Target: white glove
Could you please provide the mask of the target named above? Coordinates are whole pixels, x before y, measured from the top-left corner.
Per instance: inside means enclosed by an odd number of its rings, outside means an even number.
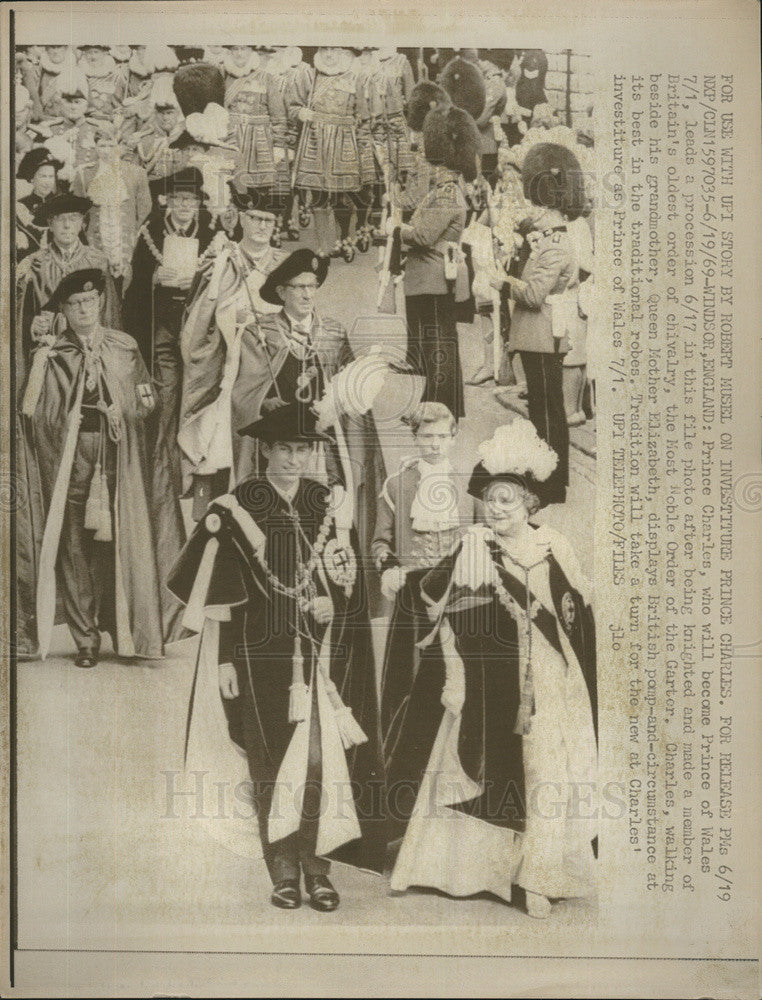
[[[221,694],[226,699],[232,699],[238,697],[239,691],[235,666],[231,663],[224,663],[219,665],[218,672],[218,682]]]
[[[407,574],[406,570],[399,566],[395,566],[387,569],[382,573],[380,583],[383,596],[392,601],[398,592],[404,586]]]
[[[276,145],[273,150],[274,154],[274,161],[277,165],[287,160],[287,154],[285,149]]]
[[[298,112],[298,117],[300,121],[304,122],[308,122],[313,120],[314,114],[312,110],[306,107],[301,107]]]

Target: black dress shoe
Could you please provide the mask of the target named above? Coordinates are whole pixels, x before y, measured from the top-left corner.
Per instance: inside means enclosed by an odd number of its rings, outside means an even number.
[[[340,899],[339,895],[327,877],[322,875],[305,875],[305,887],[310,899],[310,905],[313,909],[323,912],[332,912],[339,906]]]
[[[75,658],[75,663],[78,667],[85,668],[92,668],[98,663],[98,654],[95,650],[89,649],[80,649]]]
[[[278,882],[274,885],[270,900],[273,905],[279,908],[286,909],[295,909],[301,906],[301,896],[298,879],[285,879]]]

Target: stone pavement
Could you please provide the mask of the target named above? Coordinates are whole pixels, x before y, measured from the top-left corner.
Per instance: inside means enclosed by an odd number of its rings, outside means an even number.
[[[253,951],[298,948],[299,927],[325,927],[327,950],[352,949],[350,925],[416,925],[430,927],[476,924],[514,929],[546,954],[567,946],[590,926],[594,904],[578,901],[557,904],[549,921],[536,923],[516,909],[484,896],[456,902],[431,890],[391,895],[387,879],[336,865],[335,878],[343,903],[334,914],[318,914],[306,907],[292,914],[268,906],[269,884],[263,863],[228,851],[194,817],[200,808],[193,786],[182,774],[183,741],[196,652],[195,638],[174,645],[161,663],[123,663],[107,653],[94,671],[78,670],[71,661],[72,644],[65,626],[57,627],[48,660],[18,665],[18,799],[19,947],[24,948],[146,948]],[[587,573],[592,573],[593,459],[577,446],[573,450],[568,504],[543,511],[542,517],[569,536]],[[376,314],[375,250],[350,265],[335,260],[319,299],[320,310],[352,326],[355,317]],[[511,415],[486,387],[466,387],[466,410],[457,453],[464,474],[471,470],[478,444]],[[393,418],[416,400],[421,386],[406,376],[393,376],[376,411],[389,470],[411,444],[409,433]],[[476,367],[481,348],[477,331],[469,328],[462,332],[461,349],[466,376]],[[215,814],[214,800],[204,799],[203,812]],[[364,936],[355,945],[360,951],[372,946]],[[376,634],[382,647],[383,627]],[[342,926],[341,938],[331,929]]]

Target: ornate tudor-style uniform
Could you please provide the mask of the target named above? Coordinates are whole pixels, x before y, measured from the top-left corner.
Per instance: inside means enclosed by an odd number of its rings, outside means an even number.
[[[230,113],[231,123],[241,155],[241,169],[247,177],[247,187],[275,189],[282,194],[290,193],[290,176],[287,150],[288,142],[287,113],[284,97],[274,77],[263,67],[257,67],[245,76],[229,80],[226,87],[225,103]]]
[[[188,751],[199,764],[205,757],[198,744],[205,714],[220,712],[219,705],[203,703],[199,693],[214,687],[218,664],[232,663],[236,671],[238,696],[224,701],[229,738],[246,756],[265,858],[273,883],[299,878],[300,867],[307,877],[326,875],[329,855],[340,849],[339,858],[380,873],[385,857],[384,786],[372,652],[362,572],[357,572],[356,535],[338,536],[328,488],[306,478],[289,501],[264,477],[245,480],[230,494],[215,501],[189,541],[170,577],[169,587],[187,606],[183,624],[202,635],[188,731]],[[308,610],[315,596],[329,596],[334,610],[329,625],[319,625]]]
[[[296,189],[331,194],[354,192],[373,182],[375,174],[369,116],[361,79],[353,63],[347,70],[330,75],[313,68],[308,78],[298,81],[292,92],[288,111],[291,119],[298,123],[300,109],[307,108],[311,115],[303,124],[294,163],[294,185]]]

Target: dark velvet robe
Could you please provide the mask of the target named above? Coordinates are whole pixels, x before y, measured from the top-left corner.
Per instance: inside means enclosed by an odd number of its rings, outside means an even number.
[[[519,635],[516,621],[499,600],[493,588],[475,591],[451,585],[453,568],[463,543],[422,580],[423,599],[430,607],[444,601],[442,612],[448,618],[465,671],[465,700],[462,711],[458,750],[461,767],[469,778],[483,787],[483,794],[454,806],[488,823],[522,832],[526,821],[525,784],[523,762],[523,736],[514,731],[521,698],[519,679]],[[387,767],[389,798],[390,835],[395,838],[404,834],[444,713],[441,697],[445,679],[445,664],[440,655],[422,657],[403,723]],[[556,651],[563,655],[557,629],[563,627],[581,667],[590,698],[594,721],[597,713],[594,621],[591,609],[570,582],[552,552],[547,555],[553,610],[541,608],[533,622]],[[496,542],[487,543],[502,584],[522,609],[528,604],[525,583],[504,568]]]
[[[105,254],[79,241],[70,257],[64,259],[55,247],[49,245],[28,255],[17,267],[16,282],[14,345],[16,404],[20,404],[29,370],[31,356],[35,346],[30,332],[32,320],[39,314],[64,276],[75,270],[93,267],[101,268],[106,273],[105,304],[101,320],[104,326],[118,329],[120,325],[120,306],[113,280],[108,270]],[[18,415],[15,424],[15,461],[18,486],[15,516],[16,602],[16,641],[19,654],[32,655],[37,647],[34,582],[36,578],[37,552],[44,527],[44,505],[27,423]],[[60,316],[56,321],[58,330],[62,328],[63,320]]]
[[[238,435],[237,431],[258,418],[266,400],[275,399],[275,385],[284,402],[294,401],[301,364],[289,351],[286,339],[291,329],[285,311],[277,313],[257,316],[242,332],[237,376],[232,389],[232,441],[237,480],[257,469],[256,440]],[[189,311],[183,334],[185,372],[181,426],[189,422],[218,398],[224,368],[227,346],[211,318],[211,307],[199,297],[197,309]],[[370,552],[376,518],[376,502],[386,477],[383,455],[372,412],[353,420],[346,418],[342,422],[354,478],[355,518],[364,565],[372,565]],[[354,359],[346,329],[335,319],[313,316],[311,343],[315,350],[316,360],[309,386],[311,403],[319,400],[331,378]],[[382,607],[378,581],[374,573],[367,581],[372,617],[376,617]],[[329,473],[336,472],[339,480],[339,458],[328,453],[326,462]]]
[[[103,382],[120,413],[116,466],[115,542],[118,562],[116,591],[122,598],[122,650],[134,646],[134,655],[151,659],[163,656],[165,642],[180,637],[180,607],[163,582],[164,568],[173,564],[185,539],[179,503],[171,496],[168,480],[162,493],[153,493],[157,480],[150,476],[146,459],[144,421],[150,410],[145,391],[150,381],[134,340],[120,331],[104,329],[100,353]],[[36,499],[34,529],[26,560],[18,558],[19,596],[32,605],[26,610],[35,611],[35,596],[47,581],[44,556],[46,531],[55,556],[59,539],[48,527],[66,501],[66,493],[55,490],[60,476],[64,486],[68,478],[66,442],[72,432],[76,435],[85,370],[83,348],[74,334],[66,329],[51,348],[44,365],[44,377],[32,417],[20,417],[28,446],[27,491]],[[38,628],[47,631],[43,623],[37,621]]]
[[[239,522],[224,503],[213,502],[206,517],[199,523],[169,577],[169,587],[183,603],[189,603],[209,540],[216,537],[218,546],[204,603],[204,608],[231,608],[230,621],[220,623],[218,662],[233,662],[237,671],[239,696],[224,702],[231,740],[246,753],[254,783],[274,782],[296,726],[288,722],[297,611],[293,595],[278,593],[260,565]],[[335,857],[371,870],[383,871],[386,845],[384,778],[374,665],[363,575],[358,571],[351,597],[326,574],[324,584],[317,583],[320,593],[327,588],[334,607],[329,675],[369,740],[345,752],[363,838],[340,848]],[[296,567],[296,532],[287,504],[266,478],[251,478],[234,489],[235,500],[249,513],[265,536],[265,560],[281,584],[293,587]],[[330,498],[329,490],[313,480],[303,480],[292,503],[304,533],[311,546],[324,522]],[[306,684],[317,664],[314,649],[306,639],[301,645]],[[352,545],[356,552],[356,535],[352,532]],[[327,540],[335,536],[332,527]]]

